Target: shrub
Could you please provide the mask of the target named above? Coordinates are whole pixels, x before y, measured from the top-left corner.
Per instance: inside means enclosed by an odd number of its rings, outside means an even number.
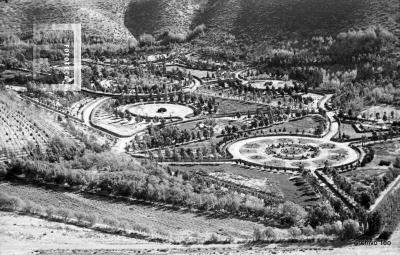
[[[97,223],[98,219],[96,215],[87,215],[85,220],[89,223],[89,226],[93,226]]]
[[[50,206],[45,209],[46,215],[48,218],[52,218],[54,216],[54,212],[56,211],[54,207],[52,206]]]
[[[302,233],[303,232],[299,229],[301,228],[295,227],[291,227],[289,230],[290,235],[295,238],[301,235]]]
[[[392,232],[387,231],[383,231],[379,236],[378,239],[381,240],[387,240],[391,237],[392,233]]]
[[[316,229],[316,233],[319,234],[324,234],[325,232],[325,228],[322,226],[317,226]]]
[[[215,244],[219,242],[219,240],[218,236],[214,233],[212,233],[212,234],[206,242],[208,244]]]
[[[122,220],[124,221],[120,221],[118,227],[123,230],[126,231],[128,226],[129,226],[129,222]]]
[[[21,210],[25,207],[25,203],[20,199],[16,197],[8,195],[8,194],[1,192],[0,195],[0,208],[1,210],[5,210],[14,211]]]
[[[73,214],[69,209],[61,209],[57,211],[57,215],[63,218],[61,219],[66,223],[72,218]]]
[[[4,163],[0,162],[0,178],[5,177],[7,175],[8,171],[7,172],[7,167]]]
[[[150,234],[151,232],[149,228],[147,227],[142,226],[138,224],[134,224],[133,226],[132,224],[132,229],[139,232],[146,233]]]
[[[142,46],[147,45],[151,45],[155,44],[156,41],[154,37],[150,34],[147,34],[146,33],[142,34],[139,38],[139,44]]]
[[[347,240],[349,239],[353,239],[357,237],[359,235],[360,231],[359,223],[358,222],[351,219],[350,219],[343,221],[343,225],[342,238]]]
[[[340,235],[342,233],[343,229],[343,225],[341,221],[337,221],[333,223],[331,227],[331,233],[335,235]]]
[[[23,209],[24,212],[28,213],[32,213],[32,209],[34,205],[33,204],[32,202],[28,201],[25,203],[25,205]]]
[[[307,212],[299,205],[296,204],[290,201],[287,201],[283,204],[282,209],[282,217],[281,219],[282,223],[290,225],[289,226],[302,224],[305,220],[307,216]]]
[[[253,235],[253,240],[256,241],[260,241],[264,239],[265,237],[265,235],[263,231],[262,231],[258,228],[254,228]]]
[[[80,212],[76,212],[74,215],[74,216],[77,220],[79,224],[84,225],[85,225],[85,223],[87,216],[85,213]]]
[[[112,228],[115,228],[119,226],[119,222],[116,219],[112,218],[105,218],[104,220],[103,218],[103,222],[106,226],[107,225]]]
[[[277,237],[277,235],[275,231],[272,227],[267,227],[264,232],[264,236],[268,239],[276,239]]]
[[[310,225],[307,226],[302,228],[301,230],[303,234],[303,235],[308,236],[309,236],[313,235],[315,231],[314,230]]]
[[[312,207],[309,213],[308,220],[310,225],[314,227],[319,226],[326,223],[330,223],[335,220],[337,216],[334,210],[330,204],[328,203],[324,203],[322,204],[318,204]]]

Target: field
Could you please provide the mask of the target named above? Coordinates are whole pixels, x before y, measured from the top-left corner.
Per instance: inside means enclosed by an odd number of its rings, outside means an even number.
[[[226,164],[219,165],[209,165],[201,166],[197,165],[177,166],[173,167],[185,171],[205,171],[211,173],[221,172],[241,176],[248,178],[261,179],[266,179],[270,180],[274,183],[278,184],[280,191],[284,196],[284,198],[288,200],[299,204],[304,206],[314,204],[317,202],[312,194],[308,193],[307,185],[303,185],[302,182],[297,182],[295,178],[291,179],[291,176],[284,174],[278,174],[258,171],[257,169],[252,169],[236,165]]]
[[[238,239],[251,238],[254,227],[261,227],[260,224],[250,222],[232,218],[215,218],[205,214],[198,214],[182,210],[176,211],[167,207],[147,205],[142,203],[130,204],[118,201],[113,201],[102,197],[81,195],[82,194],[62,191],[53,191],[26,185],[3,183],[0,186],[1,191],[24,198],[43,206],[53,206],[57,208],[63,207],[75,211],[85,212],[100,217],[108,217],[113,219],[131,224],[138,224],[146,227],[153,233],[157,233],[163,236],[167,236],[172,239],[181,240],[189,236],[203,238],[207,238],[213,233],[226,237],[230,236]]]
[[[30,153],[36,148],[45,149],[47,145],[54,136],[65,137],[71,137],[61,126],[56,120],[57,116],[51,112],[47,112],[38,107],[31,107],[31,102],[26,102],[19,98],[13,93],[0,95],[0,122],[1,126],[0,135],[0,161],[3,161],[8,155],[16,158],[28,155]]]

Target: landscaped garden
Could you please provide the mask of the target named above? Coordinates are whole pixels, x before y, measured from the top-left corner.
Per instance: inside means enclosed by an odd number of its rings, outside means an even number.
[[[94,217],[112,233],[129,236],[132,232],[142,238],[151,238],[171,244],[194,244],[280,241],[288,243],[302,241],[319,242],[342,238],[352,239],[365,235],[373,237],[388,229],[388,224],[397,220],[399,171],[400,167],[396,100],[398,96],[395,61],[383,46],[391,35],[379,27],[354,33],[350,32],[327,38],[317,36],[307,43],[292,41],[278,50],[263,47],[245,50],[247,44],[237,45],[236,52],[229,48],[236,38],[226,40],[227,51],[211,45],[198,47],[187,39],[168,31],[159,35],[141,34],[137,47],[126,49],[103,48],[103,42],[94,47],[86,45],[82,76],[83,92],[52,92],[39,90],[44,80],[29,80],[26,92],[11,92],[1,84],[0,114],[0,178],[10,182],[0,188],[0,209],[15,211],[90,227],[96,226]],[[20,67],[26,44],[17,45],[14,50],[22,55],[0,62],[7,66]],[[361,41],[357,36],[370,39],[374,49],[353,46]],[[67,205],[71,210],[55,210],[47,204],[55,206]],[[33,192],[23,199],[24,192]],[[200,34],[196,43],[204,39]],[[375,83],[382,87],[373,88]],[[55,74],[49,74],[50,81]]]
[[[266,137],[251,138],[242,140],[229,145],[228,150],[234,159],[238,159],[255,164],[261,167],[278,167],[297,168],[304,164],[305,167],[314,169],[324,167],[326,163],[331,166],[338,166],[353,162],[359,159],[359,154],[352,149],[342,144],[331,142],[327,144],[323,143],[318,139],[312,138],[302,138],[287,136],[275,136],[270,138]]]

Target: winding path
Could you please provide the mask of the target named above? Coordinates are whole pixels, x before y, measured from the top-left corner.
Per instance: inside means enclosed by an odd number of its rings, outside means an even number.
[[[94,110],[95,109],[104,102],[110,99],[107,97],[103,97],[95,100],[88,105],[84,107],[83,111],[82,109],[82,114],[84,123],[88,126],[91,126],[90,119],[90,117],[91,115]]]

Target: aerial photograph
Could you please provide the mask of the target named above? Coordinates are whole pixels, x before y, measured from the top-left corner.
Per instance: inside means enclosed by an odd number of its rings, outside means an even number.
[[[400,255],[400,0],[0,0],[0,255],[338,255]]]

